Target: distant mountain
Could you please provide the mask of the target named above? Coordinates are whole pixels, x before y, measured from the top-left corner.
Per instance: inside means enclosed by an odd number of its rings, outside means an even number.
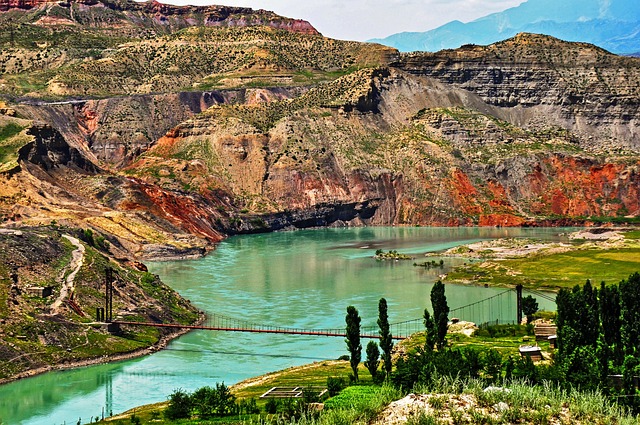
[[[502,12],[489,15],[466,24],[459,21],[453,21],[433,30],[425,32],[407,32],[395,34],[383,39],[374,39],[370,41],[397,48],[401,51],[438,51],[444,49],[456,48],[466,44],[476,44],[485,45],[509,38],[521,32],[546,34],[568,41],[578,41],[592,43],[617,54],[628,54],[640,51],[640,9],[636,0],[529,0],[520,5]]]

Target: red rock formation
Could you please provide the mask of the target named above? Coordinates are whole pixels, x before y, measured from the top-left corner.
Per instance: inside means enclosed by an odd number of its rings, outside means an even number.
[[[631,164],[619,163],[608,163],[600,164],[588,159],[560,156],[553,156],[544,160],[529,176],[527,185],[532,192],[532,198],[539,200],[530,208],[534,214],[546,215],[550,214],[573,217],[636,215],[640,212],[640,199],[638,195],[640,177],[637,172],[640,163]]]
[[[219,242],[225,237],[215,226],[215,218],[221,216],[212,204],[203,199],[197,199],[193,196],[179,194],[163,190],[157,186],[148,184],[131,178],[130,182],[142,193],[147,197],[150,205],[146,205],[149,210],[166,219],[185,231],[204,238],[211,242]],[[122,209],[136,210],[141,209],[141,204],[128,202],[120,205]]]

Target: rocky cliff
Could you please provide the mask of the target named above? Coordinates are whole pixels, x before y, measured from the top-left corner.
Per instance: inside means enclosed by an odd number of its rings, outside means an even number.
[[[551,125],[563,127],[582,137],[583,144],[605,153],[611,153],[613,149],[637,152],[640,147],[640,76],[638,69],[640,62],[635,58],[617,56],[591,45],[580,43],[567,43],[551,37],[531,34],[520,34],[514,38],[488,46],[466,46],[457,50],[447,50],[436,53],[416,53],[404,55],[394,66],[416,75],[429,76],[478,95],[488,104],[500,107],[512,123],[527,128],[540,128]]]
[[[65,139],[77,146],[84,146],[89,158],[107,168],[120,167],[126,165],[132,159],[137,157],[153,145],[172,128],[215,105],[240,103],[250,104],[294,97],[303,92],[305,88],[285,88],[218,90],[203,92],[186,92],[142,95],[138,96],[64,102],[36,102],[20,104],[16,109],[19,113],[41,122],[49,123],[57,129]]]
[[[226,235],[279,229],[344,225],[477,225],[506,226],[635,221],[640,211],[638,120],[640,60],[618,57],[588,45],[525,34],[491,46],[471,46],[435,54],[400,55],[383,47],[328,40],[317,35],[291,34],[265,27],[211,29],[198,25],[171,36],[137,41],[118,47],[102,59],[92,58],[58,68],[39,94],[63,84],[71,92],[122,91],[125,95],[101,99],[23,100],[13,103],[0,123],[8,131],[3,145],[15,150],[13,166],[0,168],[5,191],[0,198],[4,220],[10,223],[48,223],[52,220],[91,229],[109,238],[115,256],[184,257],[201,254]],[[223,81],[243,87],[187,91],[177,90],[196,74],[201,82]],[[213,46],[225,46],[226,62],[210,62]],[[162,93],[135,94],[161,87]],[[4,81],[24,81],[8,73]]]
[[[333,220],[372,224],[437,224],[524,225],[559,217],[582,221],[590,217],[633,215],[638,213],[638,162],[635,154],[606,159],[591,154],[591,139],[583,139],[561,127],[539,124],[537,129],[523,129],[505,120],[511,116],[502,106],[489,104],[480,96],[430,78],[416,77],[390,68],[355,73],[289,101],[268,103],[263,106],[218,106],[176,127],[126,171],[173,191],[187,187],[194,191],[216,189],[233,195],[242,209],[269,217],[281,210],[312,211],[321,205],[353,206],[352,214],[333,215]],[[316,223],[329,224],[323,216]]]

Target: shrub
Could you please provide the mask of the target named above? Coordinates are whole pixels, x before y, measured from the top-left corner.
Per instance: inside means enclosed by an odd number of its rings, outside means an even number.
[[[189,418],[191,415],[192,403],[190,395],[186,392],[181,389],[176,389],[169,397],[169,404],[164,413],[165,417],[170,420],[185,418]]]
[[[327,388],[328,392],[331,397],[335,396],[346,387],[346,383],[343,377],[327,377]]]
[[[270,414],[274,414],[277,413],[279,403],[276,399],[270,398],[272,399],[268,399],[265,405],[265,411]]]

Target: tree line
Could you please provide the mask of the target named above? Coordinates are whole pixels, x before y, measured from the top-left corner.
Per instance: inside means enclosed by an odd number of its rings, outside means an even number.
[[[390,361],[393,344],[382,343],[384,334],[390,336],[386,300],[381,298],[379,308],[380,344],[383,354],[384,378],[405,390],[410,390],[417,384],[427,385],[436,376],[481,378],[492,384],[515,378],[524,379],[533,385],[548,381],[565,388],[578,388],[586,391],[599,390],[612,397],[635,413],[640,413],[637,391],[640,368],[640,273],[635,273],[617,285],[606,285],[603,281],[598,290],[588,281],[582,286],[560,290],[556,298],[558,347],[550,363],[535,365],[529,357],[511,356],[503,357],[496,349],[457,348],[447,347],[446,342],[449,309],[442,282],[437,282],[431,292],[432,314],[426,308],[424,312],[425,343],[414,352],[400,357],[393,366]],[[359,317],[356,308],[350,305],[347,309],[347,349],[349,350],[354,381],[358,381],[357,368],[360,361],[362,347],[359,341]],[[367,347],[365,365],[376,381],[379,354],[375,342],[371,341]],[[533,297],[524,297],[522,303],[529,322],[538,305]]]
[[[366,359],[364,363],[375,382],[390,378],[393,366],[391,356],[394,346],[388,318],[388,306],[385,298],[380,298],[378,306],[379,348],[377,343],[373,340],[368,343],[366,350]],[[433,312],[433,318],[427,309],[424,310],[427,343],[440,349],[444,346],[447,330],[449,309],[446,298],[444,285],[441,281],[437,281],[431,291],[431,300]],[[352,378],[354,382],[358,382],[358,366],[362,358],[362,346],[360,340],[360,327],[361,319],[357,309],[353,306],[347,306],[346,325],[346,336],[345,340],[350,356],[350,364],[352,371]],[[382,350],[382,362],[384,374],[380,376],[378,369],[380,363],[380,350]]]

